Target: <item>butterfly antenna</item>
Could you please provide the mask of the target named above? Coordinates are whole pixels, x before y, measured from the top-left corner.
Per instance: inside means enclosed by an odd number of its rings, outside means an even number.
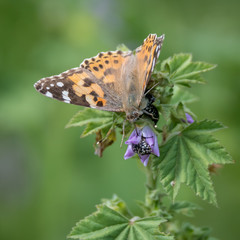
[[[159,84],[161,83],[159,82],[155,83],[157,84],[153,84],[155,85],[151,87],[148,91],[144,93],[144,97],[145,96],[154,88]]]

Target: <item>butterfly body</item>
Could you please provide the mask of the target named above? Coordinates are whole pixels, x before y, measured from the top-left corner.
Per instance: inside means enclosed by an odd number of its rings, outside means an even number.
[[[164,39],[164,35],[159,37],[155,34],[150,34],[144,41],[144,43],[134,51],[113,51],[101,53],[92,58],[86,59],[80,64],[80,67],[74,68],[60,74],[39,80],[34,86],[36,90],[48,97],[53,98],[68,103],[94,108],[101,110],[116,112],[125,112],[128,120],[132,122],[138,119],[143,113],[143,109],[147,107],[149,100],[144,95],[147,84],[150,78],[161,49],[162,43]]]

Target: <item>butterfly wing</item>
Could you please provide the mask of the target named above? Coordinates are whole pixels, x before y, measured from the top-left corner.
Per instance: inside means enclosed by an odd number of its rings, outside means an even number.
[[[141,99],[146,87],[148,82],[154,69],[157,60],[160,54],[161,47],[164,39],[164,35],[159,36],[158,38],[156,34],[149,34],[147,38],[146,38],[141,46],[136,49],[137,67],[139,82],[140,86],[142,87],[141,92],[142,90]]]
[[[144,41],[142,45],[135,50],[132,55],[128,56],[128,58],[123,68],[121,82],[122,80],[122,85],[124,90],[122,96],[123,108],[127,115],[127,119],[132,120],[130,119],[136,120],[142,113],[140,107],[147,84],[151,76],[151,74],[155,66],[157,58],[159,57],[160,51],[164,37],[164,35],[159,37],[155,34],[150,34]]]
[[[84,60],[80,67],[71,69],[58,75],[41,79],[34,86],[39,92],[47,96],[64,102],[108,111],[123,112],[130,113],[139,106],[157,59],[159,55],[164,36],[157,37],[157,34],[150,34],[144,41],[143,45],[137,48],[134,55],[131,51],[126,52],[119,51],[100,53],[95,57]]]
[[[121,89],[117,80],[121,78],[122,66],[127,58],[127,56],[132,52],[126,52],[117,51],[113,52],[101,53],[95,57],[84,60],[80,67],[71,69],[58,75],[53,76],[41,79],[34,86],[36,90],[48,97],[49,97],[68,103],[109,111],[122,112],[123,110],[121,95]]]

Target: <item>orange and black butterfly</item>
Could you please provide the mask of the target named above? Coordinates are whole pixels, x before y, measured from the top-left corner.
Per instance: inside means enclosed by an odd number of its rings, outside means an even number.
[[[44,78],[35,83],[36,90],[48,97],[53,98],[68,103],[94,108],[101,110],[116,112],[125,112],[128,120],[132,122],[138,119],[143,113],[143,109],[147,109],[150,100],[145,95],[145,91],[155,65],[160,53],[161,47],[164,39],[164,35],[159,37],[155,34],[150,34],[144,41],[142,45],[138,47],[135,51],[112,51],[99,53],[97,56],[84,60],[79,67],[68,70],[58,75]]]

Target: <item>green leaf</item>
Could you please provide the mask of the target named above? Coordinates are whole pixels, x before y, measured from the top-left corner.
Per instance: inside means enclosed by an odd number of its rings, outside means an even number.
[[[204,79],[200,76],[200,72],[201,73],[211,70],[216,67],[216,65],[203,62],[192,62],[192,55],[190,54],[184,54],[180,53],[182,54],[176,54],[162,62],[161,69],[161,71],[166,72],[168,73],[167,78],[174,82],[174,83],[179,84],[185,86],[189,86],[189,84],[194,83],[205,83]]]
[[[178,118],[185,119],[186,117],[184,109],[184,104],[183,106],[182,102],[178,102],[180,103],[178,104],[176,109],[176,113],[178,117]]]
[[[190,63],[192,59],[192,55],[191,54],[187,54],[179,53],[181,54],[176,54],[162,62],[161,66],[161,70],[164,71],[168,71],[170,76],[171,75],[172,75],[178,71],[182,69]]]
[[[205,83],[205,80],[198,74],[194,74],[196,75],[182,76],[178,78],[174,78],[170,80],[173,80],[176,84],[181,85],[188,87],[190,87],[189,83],[190,84],[196,84],[194,83],[203,84]],[[209,70],[211,70],[210,68]]]
[[[201,210],[201,208],[197,205],[193,203],[184,201],[179,201],[177,202],[176,202],[172,204],[171,205],[169,209],[170,213],[179,213],[189,217],[193,217],[194,216],[193,211],[194,210]]]
[[[132,218],[133,216],[133,215],[128,208],[125,202],[115,194],[114,194],[112,198],[113,199],[102,199],[102,203],[108,207],[118,212],[124,216],[128,218]]]
[[[66,126],[66,128],[72,127],[81,126],[91,123],[105,123],[113,120],[113,114],[110,112],[104,111],[100,111],[95,109],[87,108],[86,108],[80,111],[76,114],[74,116],[69,122]]]
[[[105,205],[98,205],[98,211],[89,216],[82,220],[73,228],[71,234],[70,232],[69,238],[85,240],[124,240],[128,239],[135,240],[171,240],[174,238],[170,236],[164,236],[159,230],[159,225],[166,221],[159,217],[154,217],[142,218],[136,217],[129,219],[122,215],[116,211],[110,208]]]
[[[194,95],[188,91],[185,90],[187,89],[176,85],[175,87],[174,85],[174,92],[173,96],[171,100],[171,104],[178,104],[180,102],[185,103],[183,104],[190,103],[191,103],[197,100],[198,98]]]
[[[217,239],[210,236],[211,232],[211,229],[207,227],[197,227],[189,223],[183,223],[180,227],[173,229],[172,233],[173,232],[176,240],[184,239],[189,240],[217,240]]]
[[[204,121],[196,122],[195,122],[188,126],[188,128],[183,131],[187,132],[191,132],[193,134],[198,134],[210,132],[216,131],[222,129],[226,127],[221,123],[214,120],[213,121],[207,120],[202,120]]]
[[[81,136],[81,137],[85,137],[93,133],[97,133],[100,130],[104,130],[102,131],[106,132],[112,127],[113,121],[113,113],[105,111],[101,111],[94,109],[89,108],[85,108],[77,113],[69,122],[66,126],[66,128],[72,127],[76,127],[80,126],[87,125]]]
[[[162,115],[167,122],[169,120],[171,116],[171,112],[173,111],[174,107],[173,105],[169,104],[162,104],[161,103],[160,108],[159,110]]]
[[[117,46],[117,50],[124,51],[125,52],[126,51],[130,51],[130,49],[124,44],[120,44]]]
[[[104,123],[100,122],[95,122],[97,123],[92,122],[88,124],[87,125],[82,134],[81,135],[82,138],[87,136],[93,133],[95,133],[102,129],[108,128],[109,130],[112,126],[112,119],[110,120],[109,121]]]
[[[160,158],[154,158],[154,166],[158,168],[161,182],[167,193],[171,195],[174,200],[178,193],[181,183],[184,183],[191,187],[197,195],[213,204],[217,204],[212,182],[208,170],[208,166],[213,163],[220,164],[232,163],[232,160],[230,156],[214,137],[213,137],[208,133],[223,128],[223,125],[215,121],[204,120],[200,122],[195,122],[168,140],[165,144],[160,147]]]
[[[176,80],[185,79],[193,80],[196,78],[192,76],[198,76],[197,74],[211,70],[216,67],[216,65],[203,62],[192,62],[179,69],[174,73],[171,76],[172,80],[173,78],[176,83],[178,81]],[[202,81],[201,79],[200,83]],[[194,78],[189,78],[192,77]],[[196,80],[197,82],[197,79]]]

